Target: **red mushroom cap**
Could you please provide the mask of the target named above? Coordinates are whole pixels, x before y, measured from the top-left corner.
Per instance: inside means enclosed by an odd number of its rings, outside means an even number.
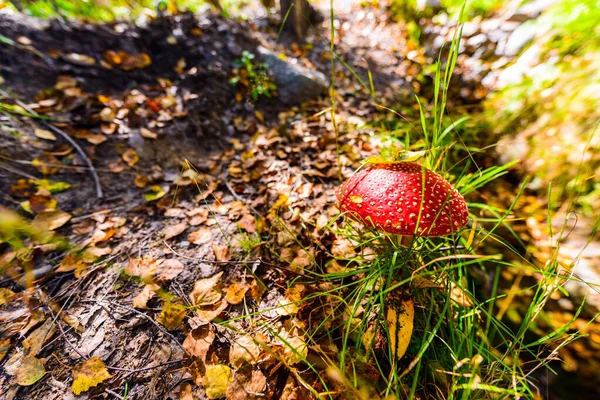
[[[357,220],[385,232],[402,235],[439,236],[452,234],[468,222],[468,210],[464,197],[440,175],[414,162],[399,162],[388,164],[376,164],[361,170],[341,185],[337,192],[337,196],[341,210]]]

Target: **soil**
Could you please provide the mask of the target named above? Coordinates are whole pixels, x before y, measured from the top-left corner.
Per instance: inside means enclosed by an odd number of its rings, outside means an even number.
[[[253,100],[246,87],[229,84],[243,51],[255,53],[258,44],[279,52],[289,59],[331,76],[329,39],[314,32],[309,45],[297,44],[267,20],[233,21],[212,14],[196,15],[188,13],[157,18],[144,27],[121,23],[99,25],[37,20],[22,16],[1,16],[0,32],[16,44],[0,44],[0,75],[10,96],[1,102],[22,101],[80,144],[100,179],[101,199],[81,155],[58,134],[55,141],[36,137],[35,129],[48,129],[41,119],[0,114],[0,142],[0,204],[31,218],[21,207],[23,201],[35,202],[32,190],[18,190],[16,183],[34,176],[72,185],[68,190],[39,196],[56,200],[57,207],[73,217],[56,232],[70,244],[104,257],[77,264],[66,256],[76,253],[25,238],[33,256],[12,266],[0,286],[15,293],[0,314],[0,322],[12,325],[1,334],[11,339],[0,357],[5,369],[32,348],[22,344],[49,321],[54,328],[40,340],[42,346],[34,353],[48,372],[33,385],[17,385],[13,376],[0,373],[0,390],[9,399],[118,398],[145,399],[207,398],[203,378],[207,365],[226,365],[241,333],[270,335],[257,327],[263,324],[295,338],[299,329],[297,321],[320,320],[322,310],[297,309],[298,319],[271,310],[294,294],[289,283],[303,278],[299,268],[314,264],[316,272],[326,271],[333,255],[344,256],[348,244],[323,229],[336,213],[335,188],[359,166],[362,159],[374,155],[372,120],[384,120],[390,113],[370,100],[369,70],[380,104],[416,114],[414,94],[431,92],[431,76],[425,70],[431,59],[407,40],[403,25],[393,22],[383,9],[373,16],[357,8],[340,13],[335,49],[350,68],[336,62],[336,125],[325,111],[332,103],[325,97],[294,107],[283,106],[276,97]],[[234,373],[245,391],[264,378],[264,398],[310,398],[302,379],[315,388],[322,382],[316,373],[289,368],[277,356],[265,356]],[[177,322],[177,313],[164,304],[191,307],[196,284],[223,272],[219,286],[225,297],[200,310],[234,322],[227,326],[212,324],[187,312]],[[71,387],[77,366],[96,357],[103,360],[111,376],[76,398]],[[457,83],[463,90],[450,96],[452,105],[478,106],[483,88],[458,71]],[[51,152],[61,165],[56,172],[45,174],[31,161]],[[145,65],[125,70],[107,50]],[[245,320],[246,306],[260,311],[259,322]],[[201,351],[198,337],[211,338],[210,346]],[[336,127],[345,146],[336,154]],[[161,271],[165,279],[144,279]],[[359,365],[364,376],[369,376],[369,365]],[[36,286],[27,278],[32,270]],[[335,379],[323,378],[335,388]]]

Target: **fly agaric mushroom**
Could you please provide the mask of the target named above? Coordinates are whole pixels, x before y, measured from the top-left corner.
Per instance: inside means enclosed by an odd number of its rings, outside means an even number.
[[[385,232],[400,235],[439,236],[452,234],[465,225],[468,220],[468,211],[464,197],[440,175],[414,162],[398,162],[387,164],[375,164],[358,172],[340,186],[337,192],[337,197],[341,210],[349,214],[352,218]]]

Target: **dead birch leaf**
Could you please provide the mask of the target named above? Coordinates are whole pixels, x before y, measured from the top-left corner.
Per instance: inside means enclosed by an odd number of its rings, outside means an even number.
[[[195,306],[199,306],[212,305],[218,302],[222,298],[222,293],[220,279],[224,272],[219,272],[211,277],[202,279],[195,282],[190,298],[192,302]]]
[[[147,303],[150,299],[154,297],[160,288],[160,286],[154,283],[150,283],[145,285],[141,292],[134,298],[133,303],[133,308],[139,308],[143,309],[147,308]]]
[[[179,260],[175,259],[165,259],[157,268],[155,276],[156,280],[162,282],[170,280],[176,277],[184,270],[184,266]]]
[[[49,140],[52,141],[56,141],[57,139],[56,137],[51,131],[42,129],[35,129],[34,132],[35,136],[41,139]]]
[[[402,358],[406,352],[411,339],[413,329],[414,317],[414,304],[412,299],[402,299],[393,293],[387,296],[387,305],[386,318],[388,325],[388,332],[391,349],[394,356],[393,363]]]
[[[143,282],[151,282],[158,268],[160,262],[148,257],[143,258],[139,258],[131,259],[128,264],[124,271],[128,275],[136,277],[140,277]]]
[[[177,329],[181,326],[186,315],[188,310],[184,305],[169,302],[165,302],[162,307],[161,314],[157,317],[157,321],[161,324],[168,330],[173,330]]]
[[[206,365],[206,369],[204,383],[206,394],[209,399],[218,399],[226,396],[227,388],[230,383],[232,375],[230,367],[218,364],[219,365]]]
[[[467,295],[463,289],[453,283],[451,285],[451,291],[450,295],[451,299],[460,305],[464,307],[472,307],[474,304],[470,297]]]
[[[206,324],[190,331],[183,343],[183,347],[192,355],[198,358],[204,362],[206,361],[206,356],[215,338],[214,329],[211,324]]]
[[[70,220],[72,216],[70,214],[60,210],[46,210],[38,213],[33,220],[33,223],[43,230],[47,230],[51,231],[59,228],[66,224]]]
[[[0,339],[0,362],[2,362],[11,347],[11,342],[10,338],[2,338],[4,339]]]
[[[166,226],[164,230],[164,239],[167,240],[177,236],[183,232],[187,228],[188,224],[186,222],[182,222],[180,223]]]
[[[250,285],[244,281],[240,282],[235,282],[227,287],[224,298],[230,304],[237,304],[241,303],[250,287]]]
[[[155,139],[157,138],[157,134],[153,132],[146,128],[142,127],[140,129],[140,133],[143,138],[150,139]]]
[[[137,152],[133,149],[130,148],[122,154],[122,158],[125,163],[130,167],[133,167],[139,160],[139,156]]]
[[[228,304],[223,298],[219,303],[210,306],[206,306],[201,308],[196,311],[196,315],[199,321],[204,322],[210,322],[216,318],[227,308]]]
[[[237,223],[240,228],[248,233],[253,234],[257,233],[256,232],[256,220],[254,216],[250,214],[247,214],[243,216],[241,220]]]
[[[264,391],[266,387],[266,378],[262,372],[258,369],[254,369],[250,366],[237,370],[234,374],[232,379],[227,389],[226,395],[228,400],[248,400],[261,399],[265,397]]]
[[[50,175],[54,174],[58,172],[62,166],[62,163],[54,156],[48,153],[45,153],[33,159],[31,165],[37,169],[41,173],[45,175]]]
[[[261,352],[261,347],[253,339],[253,338],[247,335],[242,335],[234,340],[230,348],[229,357],[231,365],[236,369],[241,367],[246,362],[253,364],[257,362]]]
[[[198,245],[207,243],[211,241],[212,239],[212,234],[210,228],[201,228],[191,233],[190,233],[188,237],[188,240],[192,243]]]
[[[285,360],[291,365],[293,365],[302,361],[305,360],[308,354],[308,347],[304,340],[299,337],[295,336],[288,336],[286,332],[282,336],[280,332],[281,337],[278,338],[283,348],[282,354]]]
[[[212,247],[216,260],[222,262],[226,262],[230,260],[231,258],[231,253],[228,247],[229,246],[212,243]]]
[[[84,392],[110,378],[112,377],[107,370],[103,361],[98,357],[92,357],[73,368],[72,372],[73,376],[72,390],[75,395],[79,395],[80,393]]]
[[[56,331],[56,327],[52,319],[49,318],[38,328],[31,333],[22,343],[23,347],[27,350],[30,356],[36,356],[45,343],[53,336]]]
[[[16,382],[21,386],[27,386],[31,385],[35,383],[45,375],[46,371],[41,361],[30,355],[22,357],[20,366],[16,369]]]
[[[195,400],[193,394],[193,392],[192,387],[190,383],[185,382],[180,385],[179,400]]]

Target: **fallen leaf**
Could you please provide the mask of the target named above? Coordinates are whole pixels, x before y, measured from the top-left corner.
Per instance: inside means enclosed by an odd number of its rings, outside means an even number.
[[[35,217],[32,222],[41,229],[45,230],[52,231],[61,227],[67,223],[72,217],[70,214],[60,210],[49,210],[39,212]]]
[[[221,301],[213,305],[203,307],[197,310],[196,311],[196,316],[200,322],[206,323],[211,321],[218,317],[227,307],[229,304],[223,298]]]
[[[180,223],[166,226],[163,232],[164,234],[164,239],[167,240],[177,236],[183,232],[187,228],[188,224],[186,222],[182,222]]]
[[[46,371],[43,365],[40,360],[30,355],[26,355],[21,359],[21,363],[16,372],[16,382],[21,386],[29,386],[35,383],[45,375]]]
[[[180,385],[179,398],[179,400],[195,400],[193,394],[192,386],[190,383],[186,382]]]
[[[139,156],[137,152],[133,149],[130,148],[122,154],[122,158],[125,163],[130,167],[132,167],[136,164],[137,164],[139,160]]]
[[[157,317],[157,321],[163,325],[167,330],[173,330],[177,329],[181,326],[186,315],[188,310],[184,305],[169,302],[165,302],[162,307],[161,314]]]
[[[64,58],[76,64],[81,65],[90,66],[95,64],[96,60],[92,57],[85,55],[74,53],[69,53],[64,55]]]
[[[133,303],[133,308],[139,308],[143,309],[147,308],[147,303],[150,299],[154,297],[160,288],[160,286],[154,283],[150,283],[145,285],[141,292],[134,298]]]
[[[139,188],[145,188],[149,181],[149,178],[146,176],[142,174],[136,174],[134,181],[134,185]]]
[[[206,361],[206,356],[215,338],[214,329],[211,324],[205,324],[189,332],[183,343],[183,346],[191,355],[200,359],[204,362]]]
[[[22,343],[24,348],[28,351],[28,355],[32,356],[36,356],[46,342],[51,339],[56,331],[56,327],[53,320],[49,317],[44,323],[30,334]]]
[[[250,214],[247,214],[243,216],[241,220],[237,223],[240,228],[241,229],[251,234],[257,233],[256,232],[256,220],[254,216]]]
[[[232,344],[230,348],[229,355],[230,364],[236,369],[241,367],[246,362],[253,364],[257,362],[262,350],[259,344],[256,343],[250,335],[242,335],[232,341]]]
[[[98,145],[106,141],[107,139],[104,135],[100,134],[91,134],[85,139],[90,143],[96,145]]]
[[[227,287],[224,298],[230,304],[237,304],[241,303],[250,287],[250,285],[244,281],[239,282],[235,282]]]
[[[143,258],[138,258],[130,259],[124,271],[128,275],[136,277],[140,277],[143,282],[152,282],[155,275],[159,265],[159,261],[153,259],[149,257],[145,257]]]
[[[289,336],[285,333],[280,335],[279,340],[283,349],[282,355],[286,361],[291,365],[293,365],[302,361],[305,360],[308,354],[308,347],[304,340],[297,336]]]
[[[412,299],[403,299],[393,292],[387,296],[386,303],[387,310],[386,313],[386,318],[388,325],[389,340],[392,353],[395,357],[392,361],[394,363],[403,357],[409,345],[412,335],[414,319],[414,304]]]
[[[45,153],[33,159],[31,165],[37,169],[41,173],[45,175],[50,175],[54,174],[58,172],[62,166],[62,163],[54,156],[48,153]]]
[[[226,396],[227,388],[230,383],[232,375],[231,370],[228,366],[219,364],[217,365],[206,365],[206,369],[204,381],[204,385],[207,397],[210,399],[218,399]]]
[[[191,233],[190,233],[188,237],[188,240],[192,243],[198,245],[207,243],[211,241],[212,239],[212,234],[210,228],[201,228]]]
[[[463,289],[453,283],[451,285],[451,291],[450,295],[451,299],[460,305],[464,307],[472,307],[474,304],[470,297],[467,295]]]
[[[195,306],[199,306],[212,305],[218,302],[222,297],[222,292],[220,279],[224,272],[219,272],[211,277],[202,279],[195,282],[194,287],[190,295],[190,299]]]
[[[56,141],[57,139],[56,137],[51,131],[42,129],[37,129],[37,127],[34,131],[35,136],[41,139],[49,140],[52,141]]]
[[[265,376],[260,369],[254,368],[247,366],[234,372],[232,379],[227,389],[226,395],[228,400],[252,400],[265,398],[265,394],[262,392],[265,390],[267,381]]]
[[[2,338],[4,339],[0,339],[0,362],[2,362],[6,355],[9,351],[11,347],[11,342],[10,338]]]
[[[57,206],[57,201],[49,194],[45,195],[39,194],[35,194],[30,196],[28,201],[21,203],[23,207],[25,202],[29,208],[29,212],[37,213],[43,211],[51,210],[55,210]]]
[[[157,138],[157,134],[153,132],[146,128],[142,127],[140,129],[140,133],[143,138],[150,139],[155,139]]]
[[[225,245],[221,245],[213,242],[211,245],[217,261],[224,262],[228,262],[231,258],[231,252],[229,251],[229,247]]]
[[[110,378],[112,377],[107,370],[103,361],[98,357],[92,357],[73,368],[72,372],[73,376],[72,390],[75,395],[78,395],[84,392]]]
[[[13,298],[15,294],[16,293],[11,290],[7,288],[0,288],[0,306],[4,305],[9,303],[12,298]],[[4,267],[4,262],[0,262],[0,268]]]
[[[158,185],[152,185],[144,194],[144,199],[148,202],[154,201],[159,199],[163,197],[167,194],[168,190],[168,186],[166,191],[165,188],[164,188]]]
[[[175,259],[165,259],[157,268],[155,277],[157,281],[162,282],[170,280],[178,276],[184,269],[184,265],[179,260]]]

